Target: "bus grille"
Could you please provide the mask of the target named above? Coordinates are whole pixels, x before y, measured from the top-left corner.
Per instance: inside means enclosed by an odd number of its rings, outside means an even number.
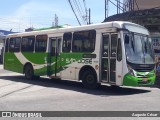
[[[135,68],[136,71],[141,72],[149,72],[153,70],[154,68],[150,66],[148,67],[139,67],[139,66]]]

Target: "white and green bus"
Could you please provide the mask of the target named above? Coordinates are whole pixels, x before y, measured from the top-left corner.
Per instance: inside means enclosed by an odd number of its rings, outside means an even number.
[[[46,76],[50,78],[57,78],[71,80],[75,80],[82,81],[85,87],[90,88],[96,88],[100,83],[104,83],[115,86],[144,86],[153,85],[155,81],[155,65],[153,52],[148,30],[141,26],[133,23],[128,22],[116,21],[104,23],[82,26],[77,27],[61,28],[46,30],[36,31],[21,33],[11,34],[7,36],[5,45],[4,58],[4,69],[24,74],[27,79],[37,78],[40,76]]]

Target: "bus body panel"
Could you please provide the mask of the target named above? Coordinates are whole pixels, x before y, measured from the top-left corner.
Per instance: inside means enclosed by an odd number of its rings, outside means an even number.
[[[138,25],[132,23],[126,22],[111,22],[107,23],[103,23],[95,25],[83,26],[81,27],[67,28],[51,30],[37,31],[25,33],[21,33],[13,34],[7,36],[8,39],[13,38],[26,36],[30,36],[47,35],[47,44],[46,51],[42,52],[36,52],[35,50],[32,52],[9,52],[9,47],[7,51],[5,46],[4,63],[4,69],[20,73],[24,73],[25,64],[30,63],[33,67],[34,71],[34,75],[39,76],[57,77],[63,79],[81,80],[83,74],[83,68],[91,68],[96,74],[97,82],[101,83],[105,83],[113,85],[122,86],[122,85],[129,86],[150,85],[154,84],[155,78],[154,71],[137,73],[138,74],[148,75],[147,82],[145,83],[146,79],[136,76],[132,76],[129,72],[127,61],[126,53],[123,34],[124,33],[123,29],[131,30],[134,32],[139,32],[148,35],[147,30]],[[95,29],[96,33],[95,46],[94,51],[90,52],[73,52],[73,34],[80,31],[91,31]],[[63,48],[64,36],[62,36],[66,33],[72,33],[72,49],[68,52],[63,52]],[[105,48],[103,39],[108,39],[108,52],[109,56],[105,56],[105,51],[101,48]],[[118,55],[119,51],[118,49],[119,41],[121,42],[121,53],[122,57],[121,60],[117,60]],[[53,49],[54,47],[54,55],[52,55]],[[104,64],[107,64],[107,69],[106,67]],[[104,69],[104,74],[102,70],[102,69]],[[124,26],[128,26],[125,28]],[[114,56],[111,55],[114,54]]]

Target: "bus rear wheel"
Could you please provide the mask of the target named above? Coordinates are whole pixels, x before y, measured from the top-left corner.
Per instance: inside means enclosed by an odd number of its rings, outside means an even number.
[[[95,73],[93,72],[95,71],[87,70],[83,73],[82,78],[82,82],[84,86],[85,87],[89,89],[95,89],[100,85],[97,81],[97,78]]]
[[[34,74],[33,67],[30,65],[26,65],[24,69],[25,78],[29,80],[32,80],[34,78]]]

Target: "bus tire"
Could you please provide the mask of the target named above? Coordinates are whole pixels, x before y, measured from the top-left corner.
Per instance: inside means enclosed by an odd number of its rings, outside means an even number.
[[[115,85],[111,85],[111,88],[116,89],[120,89],[122,87]]]
[[[82,75],[82,82],[84,86],[85,87],[89,89],[95,89],[101,84],[98,84],[97,79],[97,77],[94,71],[90,70],[86,70]]]
[[[29,80],[35,79],[34,78],[34,71],[32,65],[29,64],[25,66],[24,70],[25,78]]]

